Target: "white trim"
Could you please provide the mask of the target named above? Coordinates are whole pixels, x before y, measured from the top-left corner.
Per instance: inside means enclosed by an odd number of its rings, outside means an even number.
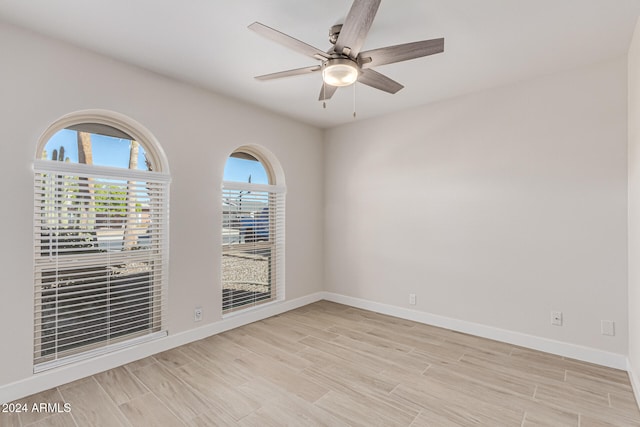
[[[634,394],[636,402],[640,402],[640,380],[630,360],[627,357],[627,364],[626,369],[632,386],[632,390]]]
[[[323,299],[323,293],[319,292],[291,300],[260,306],[244,314],[224,319],[220,321],[145,343],[133,348],[124,349],[88,360],[50,370],[13,383],[0,386],[0,404],[9,402],[64,384],[108,370],[161,352],[229,330],[292,310],[319,301]]]
[[[47,143],[55,133],[69,126],[86,123],[95,123],[108,125],[124,132],[129,135],[142,144],[151,162],[155,169],[169,175],[170,173],[168,160],[161,146],[152,133],[145,127],[136,121],[122,114],[113,111],[100,109],[90,109],[73,112],[65,115],[54,122],[46,129],[40,137],[36,150],[36,159],[40,159],[41,154]]]
[[[346,305],[421,323],[440,327],[477,336],[562,356],[600,365],[617,369],[625,370],[628,368],[626,356],[597,349],[517,332],[429,313],[343,295],[329,292],[324,292],[324,299]]]
[[[151,171],[135,170],[123,168],[75,163],[59,162],[48,160],[36,159],[33,163],[33,172],[50,172],[73,175],[80,174],[84,177],[102,177],[118,179],[124,179],[129,178],[139,180],[144,180],[158,182],[171,182],[171,175],[161,172]]]
[[[245,190],[259,192],[284,193],[286,193],[286,187],[283,185],[259,184],[255,183],[246,183],[230,181],[223,181],[221,187],[221,188],[231,190],[238,190],[243,191]]]
[[[243,152],[251,155],[260,161],[270,177],[271,184],[276,185],[285,186],[285,177],[284,172],[277,157],[270,151],[264,147],[258,144],[248,144],[236,148],[228,155],[238,152]]]

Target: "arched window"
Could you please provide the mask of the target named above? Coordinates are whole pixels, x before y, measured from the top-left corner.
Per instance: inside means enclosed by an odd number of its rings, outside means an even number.
[[[168,168],[160,147],[146,130],[129,119],[114,113],[92,111],[69,115],[54,123],[41,138],[34,163],[35,314],[34,319],[34,372],[40,371],[166,335],[163,319],[167,281],[168,190],[169,182]]]
[[[238,149],[231,154],[225,166],[222,193],[223,222],[222,227],[222,310],[223,314],[238,310],[245,309],[284,298],[284,205],[285,189],[282,175],[276,160],[264,150],[250,145]]]

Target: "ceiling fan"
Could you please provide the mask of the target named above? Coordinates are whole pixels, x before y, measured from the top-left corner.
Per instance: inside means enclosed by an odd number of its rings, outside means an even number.
[[[332,26],[329,33],[329,40],[333,46],[326,52],[258,22],[251,23],[248,28],[267,38],[293,50],[320,61],[320,65],[295,69],[258,76],[254,78],[264,81],[322,71],[323,85],[318,100],[330,99],[339,87],[351,85],[357,81],[374,88],[393,94],[405,87],[388,77],[373,70],[372,67],[404,61],[444,52],[444,38],[432,39],[386,47],[360,52],[382,0],[355,0],[343,24]]]

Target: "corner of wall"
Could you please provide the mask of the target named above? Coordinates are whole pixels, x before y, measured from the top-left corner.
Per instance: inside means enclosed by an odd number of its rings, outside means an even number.
[[[628,194],[628,304],[629,320],[628,353],[627,368],[637,401],[640,401],[640,378],[638,374],[640,367],[640,264],[637,260],[640,253],[640,219],[638,219],[640,212],[640,79],[640,16],[637,23],[628,53]]]

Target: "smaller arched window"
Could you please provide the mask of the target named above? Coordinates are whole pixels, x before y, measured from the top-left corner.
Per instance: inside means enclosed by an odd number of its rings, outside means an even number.
[[[223,221],[222,226],[222,310],[224,314],[241,309],[245,309],[269,302],[284,299],[284,187],[278,178],[282,176],[274,160],[268,161],[263,151],[255,147],[241,147],[230,155],[225,165],[222,198]]]
[[[86,112],[66,116],[51,126],[41,138],[34,162],[34,245],[35,251],[34,372],[40,371],[94,356],[165,335],[164,314],[167,280],[169,174],[160,147],[146,131],[130,120],[111,112]]]

